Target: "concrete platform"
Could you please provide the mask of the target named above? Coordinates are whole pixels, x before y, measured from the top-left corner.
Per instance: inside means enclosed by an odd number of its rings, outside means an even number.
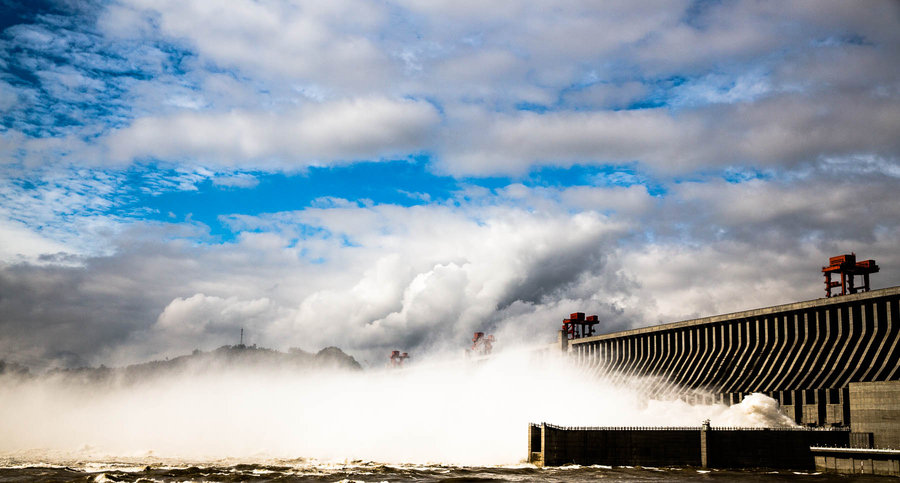
[[[828,447],[811,447],[810,449],[815,461],[815,467],[817,471],[847,474],[864,474],[894,476],[900,477],[900,450],[881,449],[832,448]]]

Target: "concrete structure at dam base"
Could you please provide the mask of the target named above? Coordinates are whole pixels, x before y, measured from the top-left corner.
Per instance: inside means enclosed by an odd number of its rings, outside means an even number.
[[[528,461],[538,466],[557,466],[565,464],[627,466],[692,466],[737,469],[741,468],[818,469],[822,471],[900,476],[900,387],[900,381],[872,383],[852,383],[849,388],[850,418],[854,423],[849,427],[743,428],[689,427],[562,427],[549,424],[530,424],[528,430]]]
[[[634,428],[625,427],[567,428],[543,423],[529,425],[529,462],[538,466],[558,466],[567,464],[625,466],[690,466],[729,469],[744,468],[813,469],[815,464],[810,448],[814,446],[849,446],[851,438],[850,430],[843,429],[823,429],[789,428],[768,429],[748,428],[676,427]]]
[[[816,471],[832,473],[853,474],[864,474],[900,477],[900,450],[882,449],[847,448],[817,447],[811,447],[810,450],[814,458]]]
[[[781,412],[804,429],[759,430],[679,428],[562,428],[549,425],[529,426],[529,460],[536,464],[682,465],[738,468],[759,467],[810,469],[819,466],[829,471],[866,472],[873,474],[895,474],[892,464],[900,447],[900,287],[893,287],[593,336],[593,330],[564,330],[593,319],[578,312],[565,321],[556,346],[587,372],[603,377],[608,383],[636,386],[653,399],[679,399],[698,404],[737,404],[750,393],[763,393],[777,400]],[[709,442],[716,441],[713,449],[706,449]],[[846,452],[838,452],[832,447],[841,446]],[[742,459],[741,454],[757,455]],[[781,450],[767,453],[773,447]]]

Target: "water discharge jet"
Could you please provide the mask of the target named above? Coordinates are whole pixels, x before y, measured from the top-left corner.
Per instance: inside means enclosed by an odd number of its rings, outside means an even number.
[[[196,462],[238,457],[267,458],[313,458],[319,460],[365,460],[392,463],[438,463],[476,465],[515,464],[525,456],[523,435],[527,422],[549,420],[565,425],[696,425],[709,417],[717,425],[770,425],[778,412],[774,401],[743,406],[691,405],[681,401],[648,401],[640,391],[596,375],[586,381],[584,371],[572,370],[571,362],[548,351],[508,350],[477,362],[434,356],[402,371],[376,370],[353,372],[326,369],[300,372],[282,367],[228,365],[213,369],[185,370],[168,376],[132,381],[84,382],[58,375],[24,379],[6,378],[0,386],[0,427],[4,428],[0,451],[6,457],[76,458],[104,460],[113,457],[164,458]],[[563,410],[574,403],[585,409],[575,412]],[[472,426],[475,416],[492,424]]]

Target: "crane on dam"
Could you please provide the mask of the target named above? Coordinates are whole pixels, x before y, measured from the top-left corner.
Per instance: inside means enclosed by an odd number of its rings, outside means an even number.
[[[568,339],[571,340],[585,337],[589,337],[595,333],[595,326],[600,322],[597,315],[586,316],[580,311],[575,313],[571,313],[569,318],[563,320],[562,330]]]
[[[873,273],[877,273],[880,269],[873,259],[856,262],[856,254],[852,253],[831,257],[829,259],[829,266],[821,268],[825,278],[825,286],[826,298],[850,294],[854,294],[858,292],[867,292],[870,290],[869,275]],[[862,277],[862,286],[857,288],[855,282],[857,276]],[[832,281],[831,277],[836,274],[840,274],[840,281]],[[840,293],[832,294],[832,289],[840,287]]]
[[[494,335],[487,335],[483,332],[475,332],[472,341],[473,342],[467,354],[483,356],[491,354],[495,340]]]
[[[395,368],[399,368],[403,367],[405,361],[409,359],[409,354],[406,352],[402,352],[398,350],[391,351],[390,360],[390,367]]]

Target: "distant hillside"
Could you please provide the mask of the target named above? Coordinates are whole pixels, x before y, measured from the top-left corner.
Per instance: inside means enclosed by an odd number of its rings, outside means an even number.
[[[23,377],[28,376],[30,373],[28,368],[14,362],[8,362],[4,360],[0,359],[0,375],[8,374]]]
[[[361,370],[361,366],[355,359],[336,347],[327,347],[314,354],[293,347],[287,352],[253,346],[233,345],[235,346],[223,346],[209,352],[195,350],[192,354],[165,360],[161,360],[128,366],[122,369],[126,376],[142,376],[154,372],[164,372],[169,370],[194,369],[211,369],[229,367],[275,367],[294,370],[327,369]]]
[[[287,352],[253,346],[235,345],[226,346],[207,352],[196,350],[191,354],[164,360],[158,360],[116,368],[109,368],[105,366],[70,369],[56,369],[49,371],[46,375],[59,375],[98,381],[116,379],[125,382],[186,372],[206,372],[225,369],[241,369],[248,368],[275,371],[342,370],[357,371],[362,369],[360,364],[351,356],[336,347],[327,347],[314,354],[293,347]],[[27,368],[0,360],[0,374],[12,374],[22,377],[30,377]]]

